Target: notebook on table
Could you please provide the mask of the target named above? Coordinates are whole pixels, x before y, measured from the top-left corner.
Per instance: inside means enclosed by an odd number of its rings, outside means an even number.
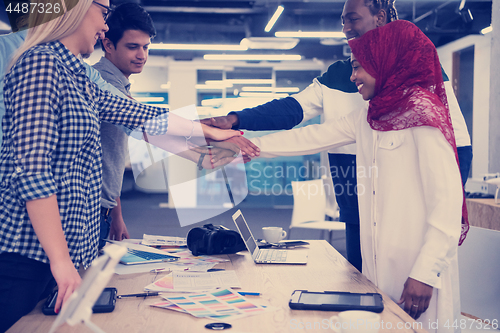
[[[179,259],[179,257],[172,254],[168,254],[163,251],[146,246],[142,245],[124,242],[108,241],[110,242],[119,244],[123,245],[127,247],[127,253],[120,259],[120,263],[127,265],[140,264],[145,264],[159,262],[166,262],[175,261]]]
[[[243,240],[255,263],[274,264],[306,264],[308,257],[307,251],[301,250],[288,250],[266,249],[259,249],[258,245],[249,228],[247,223],[240,210],[238,210],[232,217]]]

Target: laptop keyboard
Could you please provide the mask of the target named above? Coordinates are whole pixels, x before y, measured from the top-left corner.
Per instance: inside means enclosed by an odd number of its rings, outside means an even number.
[[[259,256],[257,258],[258,261],[265,262],[286,262],[287,254],[288,251],[284,250],[263,249],[262,248],[259,252]]]
[[[174,261],[178,259],[177,257],[169,256],[171,255],[154,253],[144,251],[136,250],[128,248],[127,252],[136,256],[147,260],[161,260],[170,259],[165,261]]]

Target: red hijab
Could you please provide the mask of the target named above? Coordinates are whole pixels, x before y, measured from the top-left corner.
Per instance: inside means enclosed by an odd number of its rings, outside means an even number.
[[[410,22],[401,20],[397,20],[367,32],[361,37],[349,41],[349,45],[357,60],[367,73],[376,79],[375,94],[369,103],[367,120],[372,129],[380,131],[400,130],[420,126],[431,126],[439,129],[453,148],[458,162],[455,138],[450,116],[444,84],[442,76],[442,71],[436,49],[433,44],[417,26]],[[466,206],[464,197],[462,212],[462,230],[459,245],[463,242],[469,229]]]

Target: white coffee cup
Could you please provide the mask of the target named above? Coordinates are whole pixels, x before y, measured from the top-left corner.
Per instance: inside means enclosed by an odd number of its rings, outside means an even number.
[[[262,228],[264,239],[269,243],[277,243],[279,242],[286,237],[287,233],[288,232],[284,231],[281,227],[264,227]]]
[[[334,331],[338,333],[377,333],[381,327],[380,316],[379,314],[367,311],[356,311],[346,311],[338,313],[338,315],[332,316],[330,319],[330,328]]]

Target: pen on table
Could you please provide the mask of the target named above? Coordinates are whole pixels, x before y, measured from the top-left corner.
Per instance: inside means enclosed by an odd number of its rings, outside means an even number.
[[[159,294],[159,292],[150,292],[148,293],[142,293],[134,294],[118,295],[117,298],[119,299],[127,297],[141,297],[158,296]]]
[[[237,293],[241,295],[242,296],[261,296],[261,293],[257,292],[247,292],[241,291]]]
[[[157,269],[153,269],[149,272],[153,273],[156,273],[166,271],[172,271],[168,268],[155,268]]]

